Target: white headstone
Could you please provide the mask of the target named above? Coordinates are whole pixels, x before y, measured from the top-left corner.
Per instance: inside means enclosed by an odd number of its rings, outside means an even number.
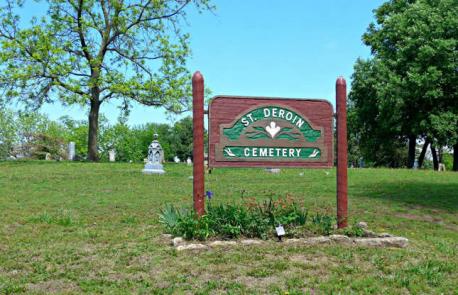
[[[266,172],[276,174],[281,172],[281,169],[277,168],[266,168],[265,170]]]
[[[446,169],[445,164],[441,163],[439,163],[438,167],[438,171],[446,171]]]
[[[69,142],[68,147],[68,160],[73,161],[75,159],[76,149],[75,142]]]
[[[175,163],[180,163],[180,158],[179,160],[178,156],[175,156],[173,159]]]
[[[109,150],[109,161],[111,162],[115,162],[116,156],[116,152],[113,148],[112,150]]]
[[[190,166],[192,165],[192,160],[188,157],[186,161],[187,165]]]

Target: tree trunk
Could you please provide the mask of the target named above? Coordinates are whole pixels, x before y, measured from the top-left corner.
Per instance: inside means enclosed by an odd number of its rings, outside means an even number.
[[[414,135],[409,135],[408,155],[408,168],[411,169],[414,167],[415,158],[416,146],[416,136]]]
[[[458,171],[458,143],[456,143],[453,147],[453,171]]]
[[[437,171],[439,166],[437,154],[436,149],[431,143],[431,150],[433,161],[433,167],[435,171]]]
[[[90,105],[90,110],[88,119],[89,123],[88,142],[88,161],[99,161],[97,144],[98,142],[98,128],[99,122],[98,122],[100,103],[97,96],[97,99],[92,99]]]
[[[439,146],[437,150],[438,156],[438,163],[443,163],[443,147],[441,146]]]
[[[418,163],[418,168],[421,168],[424,161],[425,155],[428,147],[430,143],[430,142],[429,138],[426,138],[421,152],[419,156]]]

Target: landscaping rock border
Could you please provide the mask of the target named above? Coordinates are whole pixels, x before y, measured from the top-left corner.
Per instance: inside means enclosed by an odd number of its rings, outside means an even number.
[[[387,237],[363,237],[355,238],[342,235],[332,235],[328,236],[324,236],[304,238],[296,238],[286,239],[279,243],[286,244],[319,245],[326,245],[337,244],[349,246],[368,247],[377,247],[381,248],[383,247],[404,248],[408,246],[409,242],[408,238],[391,236]],[[262,245],[273,242],[272,241],[268,241],[252,239],[247,239],[235,241],[224,241],[218,240],[205,243],[197,243],[187,242],[180,237],[176,237],[172,239],[171,243],[177,251],[190,250],[198,250],[222,247],[230,247],[240,245],[250,246],[257,245]]]
[[[326,245],[337,244],[349,246],[366,247],[377,247],[381,248],[385,247],[400,248],[408,247],[409,241],[406,237],[399,237],[386,233],[378,234],[367,229],[367,225],[365,222],[361,222],[356,225],[363,229],[364,237],[351,237],[344,235],[332,234],[334,235],[303,238],[297,238],[285,239],[279,243],[286,244],[319,245]],[[164,238],[171,239],[171,245],[173,245],[177,251],[190,250],[198,250],[222,247],[244,246],[262,245],[274,242],[255,239],[246,239],[235,241],[220,241],[222,240],[211,241],[204,243],[194,243],[186,241],[181,237],[174,237],[170,235],[163,235]]]

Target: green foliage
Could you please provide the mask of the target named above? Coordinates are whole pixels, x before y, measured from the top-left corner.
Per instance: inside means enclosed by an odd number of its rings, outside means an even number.
[[[194,239],[205,240],[210,237],[218,237],[226,239],[235,239],[242,236],[252,238],[257,238],[266,239],[270,236],[275,236],[274,229],[280,224],[293,233],[296,227],[307,227],[307,211],[299,207],[297,203],[290,196],[274,200],[271,198],[262,202],[249,199],[240,204],[219,204],[215,205],[209,202],[204,216],[199,218],[194,214],[192,210],[179,209],[172,205],[166,205],[161,211],[159,218],[160,223],[165,227],[166,231],[177,236],[181,236],[187,239]],[[325,215],[319,215],[320,220],[310,225],[313,229],[318,228],[315,232],[321,234],[329,234],[332,229],[332,218]]]
[[[75,142],[76,148],[76,160],[86,160],[88,136],[88,125],[86,121],[77,121],[65,116],[56,121],[52,121],[46,116],[39,113],[28,113],[16,112],[6,109],[0,112],[0,159],[4,159],[11,155],[22,154],[29,158],[44,159],[46,154],[50,153],[53,159],[66,159],[68,142]],[[147,155],[147,149],[153,138],[153,133],[158,133],[160,142],[164,152],[165,159],[171,161],[176,154],[183,160],[192,156],[192,117],[186,117],[178,121],[174,125],[150,123],[138,126],[130,126],[121,121],[113,125],[109,124],[107,119],[101,114],[99,130],[99,152],[102,160],[108,161],[108,152],[113,148],[116,152],[116,161],[127,162],[141,162]]]
[[[17,128],[13,112],[7,109],[2,109],[0,112],[0,159],[4,159],[11,155],[14,147],[14,144],[17,140],[16,128]]]
[[[312,218],[312,223],[314,227],[314,229],[313,229],[315,233],[325,235],[329,235],[333,229],[333,224],[335,224],[335,218],[331,217],[332,216],[325,215],[318,213],[316,213]]]
[[[101,104],[109,100],[120,99],[123,103],[124,112],[129,109],[133,100],[145,105],[164,108],[172,112],[180,112],[188,109],[191,95],[190,74],[186,67],[186,61],[190,54],[189,35],[180,29],[185,23],[185,7],[192,5],[199,11],[213,9],[208,0],[182,1],[151,1],[147,0],[119,1],[74,1],[46,0],[47,13],[39,19],[34,17],[28,27],[22,23],[18,13],[23,5],[32,6],[33,1],[16,1],[10,0],[0,6],[0,83],[5,90],[5,97],[8,102],[19,101],[32,108],[39,108],[43,103],[58,100],[67,105],[90,106],[88,151],[90,160],[97,159],[97,138],[98,116]]]
[[[62,135],[67,142],[75,142],[75,153],[76,159],[85,159],[87,155],[88,135],[88,125],[86,121],[82,120],[83,121],[74,120],[65,116],[60,118],[60,123],[66,131]],[[101,124],[100,129],[103,130],[107,128]]]
[[[352,82],[352,87],[349,97],[349,128],[351,136],[359,146],[364,157],[377,165],[402,166],[406,157],[400,158],[398,154],[406,143],[407,138],[430,138],[435,144],[452,146],[457,142],[456,128],[458,113],[458,105],[455,100],[458,95],[458,60],[457,56],[458,36],[458,7],[455,0],[434,1],[426,0],[409,1],[405,0],[392,0],[384,3],[375,12],[376,21],[370,24],[363,38],[364,43],[370,47],[373,55],[368,61],[360,60],[356,61]]]
[[[184,161],[189,157],[192,157],[193,143],[193,126],[192,117],[188,116],[175,123],[168,138],[169,143],[171,152],[175,154],[169,156],[173,158],[174,155],[177,155],[180,159]]]
[[[349,97],[348,115],[349,141],[349,146],[350,160],[356,163],[361,155],[369,165],[377,166],[400,167],[406,166],[407,162],[406,136],[403,135],[401,126],[402,116],[399,112],[399,106],[400,102],[394,97],[387,98],[381,98],[378,86],[382,84],[381,81],[386,81],[389,77],[384,66],[375,59],[371,60],[364,60],[358,59],[355,65],[352,80],[352,87]]]
[[[65,210],[61,209],[63,210],[59,210],[56,214],[52,215],[47,212],[46,211],[42,213],[29,218],[29,222],[34,223],[39,223],[54,224],[64,226],[69,226],[74,225],[78,223],[72,213],[71,210]]]
[[[452,171],[453,165],[453,155],[448,153],[444,153],[442,156],[442,161],[445,166],[447,171]]]
[[[39,159],[44,159],[46,154],[49,152],[54,159],[65,158],[65,139],[67,130],[64,126],[57,122],[51,121],[44,115],[37,113],[14,112],[8,109],[5,109],[0,112],[0,159],[4,159],[10,156],[16,156],[20,154],[24,156]]]
[[[168,203],[165,207],[160,210],[159,218],[159,222],[165,226],[167,231],[172,231],[177,225],[179,219],[183,214],[183,212],[182,212],[174,206]]]
[[[30,146],[31,158],[43,160],[46,159],[46,155],[49,153],[54,160],[65,159],[66,155],[66,149],[64,141],[59,137],[54,137],[50,135],[46,134],[34,134]]]
[[[346,236],[357,237],[362,237],[364,236],[364,232],[363,228],[359,227],[355,224],[353,224],[343,229],[343,234],[348,235]]]

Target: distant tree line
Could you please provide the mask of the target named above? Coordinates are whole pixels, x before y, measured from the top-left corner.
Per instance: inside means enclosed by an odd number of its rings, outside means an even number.
[[[5,109],[0,112],[0,160],[19,158],[45,159],[47,153],[53,159],[66,159],[68,154],[68,142],[76,142],[76,160],[87,160],[88,123],[84,120],[80,121],[66,117],[62,117],[56,121],[51,120],[45,115],[38,113],[31,113],[15,112]],[[111,149],[116,151],[116,161],[135,162],[141,162],[147,155],[147,150],[155,132],[159,135],[159,141],[163,148],[166,161],[172,161],[176,155],[183,161],[192,156],[192,119],[188,117],[181,119],[173,125],[152,123],[136,126],[128,126],[124,120],[120,120],[115,125],[110,124],[102,115],[100,127],[100,140],[98,146],[98,155],[102,161],[108,161],[108,153]]]
[[[453,170],[458,172],[458,6],[456,0],[392,0],[385,3],[375,10],[375,22],[370,24],[363,38],[363,42],[370,47],[372,55],[369,59],[358,59],[355,65],[349,97],[348,114],[350,152],[354,162],[358,158],[363,158],[374,166],[405,167],[412,168],[416,160],[419,167],[423,166],[427,148],[431,150],[435,170],[440,161],[445,162],[448,153],[453,153]],[[422,149],[416,148],[420,142]]]

